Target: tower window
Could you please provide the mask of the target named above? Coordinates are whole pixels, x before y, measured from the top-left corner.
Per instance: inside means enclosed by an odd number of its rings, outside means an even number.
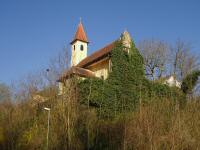
[[[74,46],[74,51],[75,49],[75,44]]]
[[[83,45],[81,45],[80,48],[81,51],[85,50],[84,49]]]

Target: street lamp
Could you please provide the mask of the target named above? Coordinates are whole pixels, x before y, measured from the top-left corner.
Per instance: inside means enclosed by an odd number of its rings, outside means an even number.
[[[44,107],[44,110],[48,111],[48,123],[47,136],[47,150],[48,150],[48,141],[49,133],[49,129],[50,115],[50,111],[51,109],[47,107]]]

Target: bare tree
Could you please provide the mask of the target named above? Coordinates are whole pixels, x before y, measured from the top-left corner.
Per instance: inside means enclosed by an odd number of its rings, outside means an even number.
[[[51,59],[50,58],[50,62],[48,68],[43,72],[44,76],[47,80],[50,85],[55,85],[57,80],[59,76],[63,71],[69,67],[69,63],[68,52],[66,46],[64,46],[63,50],[55,57]]]
[[[172,71],[173,73],[176,77],[177,78],[181,80],[188,74],[192,72],[194,70],[199,69],[200,66],[198,58],[199,58],[197,54],[192,53],[192,47],[190,43],[182,41],[180,39],[176,41],[175,45],[171,47],[171,57],[170,55],[171,60],[170,63],[171,61]]]
[[[181,40],[177,40],[174,46],[170,46],[165,42],[157,40],[143,40],[143,41],[139,43],[139,48],[143,56],[145,65],[146,73],[147,77],[148,77],[153,80],[158,79],[163,76],[166,75],[174,75],[177,79],[182,80],[186,75],[190,73],[194,70],[198,70],[200,67],[199,57],[198,55],[193,53],[191,44],[187,42]]]
[[[168,44],[165,43],[165,42],[157,40],[153,40],[153,39],[151,40],[144,40],[139,43],[139,48],[144,59],[145,67],[146,71],[146,75],[152,79],[153,80],[158,79],[163,76],[166,71],[167,67],[167,63],[169,51]]]

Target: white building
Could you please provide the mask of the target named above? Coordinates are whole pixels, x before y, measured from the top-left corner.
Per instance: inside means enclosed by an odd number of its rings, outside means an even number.
[[[167,77],[164,82],[164,84],[165,84],[171,87],[175,86],[179,88],[181,88],[181,82],[180,82],[177,80],[175,78],[172,74],[171,76]]]

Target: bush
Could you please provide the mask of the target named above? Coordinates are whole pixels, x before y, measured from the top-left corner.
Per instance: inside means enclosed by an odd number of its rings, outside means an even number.
[[[190,94],[196,85],[198,80],[198,78],[200,75],[200,71],[196,70],[197,71],[194,71],[186,76],[183,80],[181,88],[184,93],[186,94]]]

